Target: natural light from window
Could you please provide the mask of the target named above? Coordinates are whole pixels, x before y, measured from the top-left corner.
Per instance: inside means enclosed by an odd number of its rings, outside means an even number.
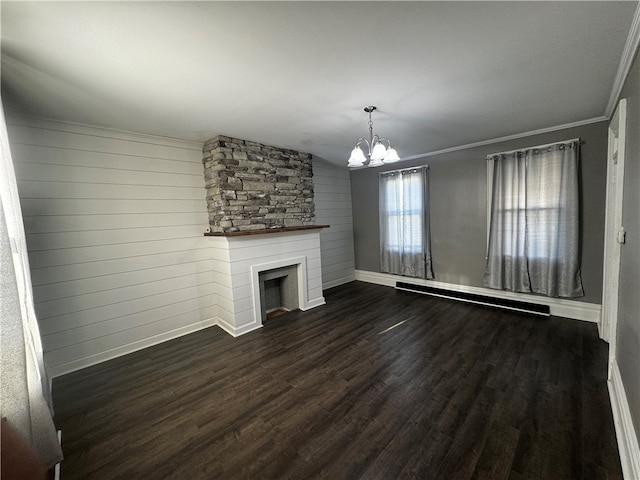
[[[422,250],[424,203],[422,198],[421,177],[415,176],[404,179],[399,175],[388,179],[385,202],[387,224],[386,235],[387,245],[390,250],[397,251],[402,250],[416,253]]]

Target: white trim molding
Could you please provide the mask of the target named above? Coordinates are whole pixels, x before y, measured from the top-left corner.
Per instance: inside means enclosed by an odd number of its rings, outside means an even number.
[[[477,142],[429,152],[403,157],[402,161],[414,160],[464,150],[514,140],[557,131],[591,124],[609,120],[609,116],[601,116],[555,126],[540,129],[507,136],[490,139]],[[351,170],[357,170],[357,168]]]
[[[638,3],[632,22],[616,75],[608,103],[605,112],[605,117],[610,118],[613,113],[632,64],[637,50],[640,43],[640,3]]]
[[[309,305],[307,279],[307,261],[305,256],[298,256],[289,258],[279,259],[275,261],[253,265],[250,266],[251,274],[251,285],[253,305],[253,315],[254,321],[252,325],[258,325],[262,326],[262,318],[259,275],[263,272],[284,267],[296,267],[297,277],[297,281],[298,307],[302,310],[306,310],[314,307]]]
[[[355,270],[356,280],[382,285],[395,287],[396,281],[407,282],[457,292],[471,293],[496,298],[529,302],[549,306],[551,315],[596,323],[600,321],[601,305],[564,299],[560,299],[495,290],[487,288],[453,284],[435,281],[361,270]]]
[[[226,321],[222,318],[218,316],[216,325],[228,334],[234,337],[234,338],[258,329],[263,327],[262,323],[256,323],[255,321],[248,323],[243,324],[239,326],[235,326]]]
[[[635,480],[640,479],[640,449],[637,436],[634,427],[625,390],[617,363],[614,358],[610,369],[611,373],[611,377],[608,383],[608,387],[620,457],[623,473],[624,480]]]
[[[54,480],[60,480],[61,478],[61,462],[59,462],[55,464],[54,469]],[[62,431],[57,429],[57,433],[58,441],[61,447],[62,447],[62,441],[61,439],[62,435]]]
[[[320,297],[310,300],[308,300],[305,306],[300,305],[299,309],[302,311],[306,311],[326,304],[324,297]]]

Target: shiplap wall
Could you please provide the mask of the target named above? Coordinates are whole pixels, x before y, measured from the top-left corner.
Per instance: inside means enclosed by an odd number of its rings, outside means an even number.
[[[327,224],[331,227],[321,231],[320,238],[323,288],[326,289],[355,280],[355,269],[351,199],[350,175],[348,170],[333,167],[323,163],[314,161],[313,166],[314,196],[316,219],[316,224]]]
[[[8,119],[9,136],[25,223],[36,311],[39,319],[46,361],[52,375],[58,375],[214,324],[217,311],[210,252],[203,231],[208,226],[200,145],[170,139],[18,117]]]
[[[86,126],[9,115],[7,119],[12,154],[15,165],[27,237],[36,311],[38,315],[49,373],[56,376],[215,324],[218,318],[221,288],[209,243],[202,233],[208,223],[204,190],[201,144]],[[326,289],[355,279],[349,172],[314,162],[316,223],[332,225],[319,235],[322,258],[322,287]]]

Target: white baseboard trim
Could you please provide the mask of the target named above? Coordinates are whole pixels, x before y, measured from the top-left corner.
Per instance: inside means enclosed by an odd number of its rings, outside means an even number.
[[[308,301],[305,306],[299,306],[300,310],[305,311],[306,311],[319,306],[325,305],[325,301],[324,297],[319,297],[315,299],[313,299]]]
[[[635,480],[640,479],[640,449],[637,436],[634,427],[624,386],[617,363],[614,358],[611,367],[611,378],[608,382],[608,388],[614,421],[617,440],[624,480]]]
[[[217,326],[233,337],[237,337],[263,327],[261,323],[252,322],[235,327],[218,316],[206,320],[134,342],[65,363],[53,366],[47,365],[47,371],[50,381],[54,378],[134,352],[188,334],[213,326]],[[299,309],[304,311],[326,304],[324,297],[319,297],[307,302],[306,306]]]
[[[217,318],[217,325],[224,331],[235,338],[260,328],[264,325],[253,322],[247,323],[238,327],[234,326],[220,318]]]
[[[65,363],[48,367],[47,371],[50,377],[57,377],[100,363],[167,341],[219,324],[217,318],[211,318],[189,325],[121,346],[102,352]]]
[[[550,306],[551,315],[596,323],[600,322],[601,305],[564,299],[550,298],[517,293],[495,290],[487,288],[453,284],[435,281],[361,270],[355,270],[355,279],[361,281],[394,287],[397,281],[412,283],[452,291],[477,294],[502,299],[517,300]]]
[[[238,327],[234,326],[219,317],[217,319],[217,325],[227,333],[234,337],[237,337],[253,331],[263,327],[262,323],[254,322],[247,323]],[[319,297],[309,301],[303,306],[299,306],[299,310],[306,311],[325,304],[325,300],[324,297]]]
[[[327,290],[327,289],[342,285],[356,280],[355,276],[355,272],[354,274],[324,283],[323,284],[322,286],[323,290]]]

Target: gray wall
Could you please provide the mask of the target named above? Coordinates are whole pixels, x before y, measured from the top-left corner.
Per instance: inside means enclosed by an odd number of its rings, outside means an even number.
[[[621,250],[621,263],[616,358],[626,393],[637,437],[640,438],[640,282],[640,171],[640,61],[637,54],[621,94],[621,98],[627,98],[627,112],[625,172],[623,208],[623,224],[627,232],[626,241]]]
[[[494,144],[462,150],[380,168],[353,170],[351,174],[355,257],[355,269],[379,272],[378,197],[378,175],[381,171],[426,164],[430,166],[431,233],[433,265],[436,281],[469,286],[482,286],[486,245],[486,154],[580,137],[584,143],[581,148],[582,221],[582,272],[585,296],[576,300],[601,304],[606,180],[607,135],[607,121],[591,124]]]

